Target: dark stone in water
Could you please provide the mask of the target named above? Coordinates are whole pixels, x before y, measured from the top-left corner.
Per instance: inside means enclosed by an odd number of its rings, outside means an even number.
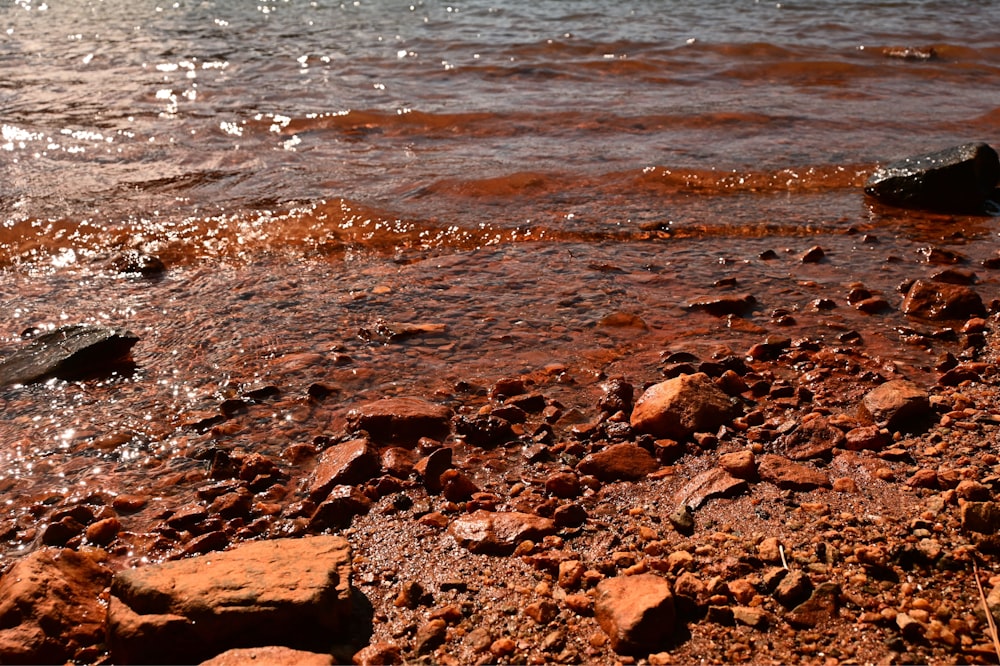
[[[985,214],[987,201],[992,195],[1000,177],[1000,160],[995,150],[985,143],[970,143],[937,152],[908,158],[877,169],[866,183],[865,192],[887,204],[901,207],[970,214]]]
[[[0,363],[0,385],[26,384],[52,377],[68,379],[105,375],[127,366],[127,361],[131,348],[140,338],[129,331],[85,324],[76,324],[62,327],[35,337],[27,347],[14,353]]]

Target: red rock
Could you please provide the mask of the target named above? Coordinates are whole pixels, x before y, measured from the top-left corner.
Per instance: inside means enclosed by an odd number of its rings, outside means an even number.
[[[820,487],[832,488],[832,482],[826,474],[808,465],[793,462],[781,456],[770,454],[763,456],[758,467],[758,473],[761,479],[775,484],[781,488],[797,490],[810,490]]]
[[[595,599],[595,616],[600,626],[609,638],[612,649],[619,654],[645,655],[663,648],[671,641],[676,617],[673,596],[669,582],[654,574],[641,574],[634,576],[620,576],[603,580],[597,585]]]
[[[228,649],[269,643],[307,650],[322,650],[338,640],[349,641],[344,622],[351,609],[351,557],[349,543],[341,537],[321,536],[296,539],[282,539],[244,543],[232,550],[118,572],[113,579],[108,614],[108,642],[114,662],[194,663]]]
[[[637,480],[658,469],[659,465],[655,458],[645,448],[629,443],[623,443],[610,446],[599,452],[587,455],[577,466],[578,471],[585,475],[592,475],[603,481]]]
[[[357,666],[383,666],[400,664],[404,663],[401,656],[401,652],[398,646],[386,643],[374,643],[365,647],[354,655],[352,661]]]
[[[752,480],[757,478],[757,466],[756,459],[752,451],[748,450],[744,450],[722,455],[719,458],[719,466],[728,473],[740,479]]]
[[[926,420],[931,410],[928,394],[917,385],[906,380],[891,380],[880,385],[865,395],[859,408],[859,414],[862,420],[893,430],[911,430]]]
[[[115,517],[111,517],[98,521],[88,526],[85,533],[87,540],[92,543],[100,545],[107,545],[113,541],[121,530],[121,522]]]
[[[425,654],[432,651],[444,643],[447,635],[447,625],[445,621],[441,619],[432,619],[419,627],[414,638],[414,649],[417,654]]]
[[[581,484],[578,475],[572,472],[554,472],[547,477],[545,481],[545,486],[546,492],[560,498],[573,498],[578,496],[581,491]]]
[[[449,527],[449,531],[459,544],[475,553],[510,554],[524,540],[537,541],[548,535],[555,533],[556,527],[552,520],[531,514],[516,512],[491,512],[480,510],[456,519]]]
[[[822,625],[828,625],[837,618],[839,604],[840,586],[834,583],[826,582],[817,586],[808,599],[785,615],[785,619],[793,626],[799,628],[812,628]]]
[[[845,438],[845,447],[849,450],[880,450],[889,444],[892,440],[890,433],[886,430],[882,429],[875,425],[855,428],[847,432]]]
[[[666,438],[683,439],[697,432],[714,432],[721,426],[730,422],[740,412],[731,399],[703,372],[690,375],[682,375],[654,385],[645,391],[636,403],[631,416],[631,425],[636,431]]]
[[[110,581],[112,573],[86,555],[71,550],[43,548],[28,555],[14,564],[0,580],[0,663],[63,663],[77,658],[84,650],[102,641],[104,636],[105,607],[100,603],[100,596]]]
[[[322,503],[314,510],[309,523],[310,529],[318,531],[331,528],[337,529],[346,527],[350,525],[354,516],[367,513],[371,506],[371,500],[356,487],[342,485],[333,487]]]
[[[966,502],[961,505],[961,522],[963,530],[986,534],[993,534],[1000,531],[1000,503],[994,502]]]
[[[407,444],[414,444],[422,437],[441,439],[449,434],[452,412],[448,407],[432,403],[422,399],[413,397],[399,397],[380,400],[361,405],[349,411],[347,415],[348,423],[354,428],[367,431],[373,438],[382,441],[394,441]]]
[[[454,502],[463,502],[468,500],[476,493],[481,491],[478,487],[467,475],[460,471],[455,469],[450,469],[442,473],[440,477],[442,495],[448,500]]]
[[[915,280],[904,298],[901,309],[905,314],[932,320],[942,320],[965,319],[975,316],[984,316],[986,311],[981,298],[977,292],[967,286],[922,280]]]
[[[364,483],[378,474],[380,470],[379,453],[366,438],[360,438],[332,446],[322,453],[310,481],[309,498],[316,502],[321,502],[335,485],[353,485]]]
[[[826,417],[817,417],[802,424],[797,428],[781,438],[780,444],[783,448],[785,456],[793,460],[805,460],[813,458],[829,457],[835,447],[842,447],[845,442],[845,436],[841,430],[831,425]]]
[[[200,664],[200,666],[253,666],[266,664],[270,666],[333,666],[335,662],[332,655],[298,650],[280,646],[270,646],[268,647],[240,648],[228,650]]]
[[[406,479],[414,470],[416,459],[411,451],[407,449],[399,447],[390,447],[382,451],[381,456],[381,467],[388,473],[400,479]]]
[[[438,448],[416,463],[415,470],[423,479],[427,491],[433,494],[439,493],[442,487],[441,478],[444,472],[452,467],[453,451],[450,447]]]
[[[541,601],[530,604],[524,608],[524,613],[538,624],[543,625],[550,623],[556,618],[559,612],[559,608],[555,602],[546,599]]]
[[[924,468],[918,470],[906,481],[906,485],[913,488],[938,488],[938,474],[934,469]]]
[[[685,485],[676,495],[679,504],[693,509],[697,509],[710,499],[720,497],[733,497],[747,491],[748,483],[743,479],[736,478],[721,468],[710,468],[697,476]]]

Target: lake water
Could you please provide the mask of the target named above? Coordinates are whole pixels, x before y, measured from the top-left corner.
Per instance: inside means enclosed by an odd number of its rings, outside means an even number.
[[[4,486],[30,503],[153,487],[201,465],[189,452],[209,442],[272,452],[342,426],[343,411],[358,400],[400,393],[450,400],[461,383],[486,386],[504,375],[559,377],[569,404],[591,404],[601,377],[622,373],[638,384],[656,378],[662,354],[683,348],[703,356],[738,351],[773,334],[838,343],[844,332],[861,332],[867,354],[921,375],[938,350],[901,343],[902,315],[858,313],[844,299],[856,282],[897,304],[896,284],[929,273],[928,248],[948,248],[978,271],[984,300],[995,298],[995,279],[977,263],[995,255],[996,219],[928,215],[882,208],[865,199],[860,188],[877,163],[970,141],[1000,142],[1000,4],[993,2],[695,1],[622,3],[602,0],[510,2],[288,1],[6,0],[0,6],[0,267],[0,352],[18,348],[24,330],[83,322],[128,326],[139,335],[134,376],[3,389]],[[225,400],[271,383],[287,397],[249,428],[207,434],[191,426]],[[746,318],[720,318],[686,308],[692,301],[730,291],[753,294],[760,306]],[[108,264],[128,249],[159,256],[169,269],[157,279],[122,276]],[[317,381],[339,388],[339,399],[320,408],[304,400],[306,387]],[[826,261],[804,265],[798,257],[814,244],[826,250]],[[832,312],[809,307],[818,297],[839,303]],[[26,515],[20,501],[10,508],[10,520]]]

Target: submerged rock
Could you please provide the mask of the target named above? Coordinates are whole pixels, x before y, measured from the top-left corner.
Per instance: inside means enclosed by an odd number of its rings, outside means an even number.
[[[124,663],[194,663],[232,648],[275,645],[308,650],[328,649],[331,644],[351,639],[345,633],[351,606],[351,554],[348,542],[341,537],[321,536],[307,538],[249,542],[229,551],[118,572],[113,581],[108,611],[108,641],[113,660]]]
[[[932,153],[910,157],[877,169],[866,183],[864,192],[892,206],[971,214],[983,214],[1000,176],[1000,160],[995,150],[985,143],[970,143]]]
[[[75,379],[92,375],[103,375],[125,366],[131,349],[140,338],[129,331],[86,324],[76,324],[62,327],[36,336],[27,347],[19,350],[0,362],[0,385],[26,384],[52,377]]]

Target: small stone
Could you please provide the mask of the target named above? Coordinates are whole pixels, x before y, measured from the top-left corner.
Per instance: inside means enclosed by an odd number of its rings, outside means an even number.
[[[812,591],[812,583],[808,575],[800,570],[794,570],[787,573],[775,589],[774,593],[774,597],[787,608],[794,607],[803,602],[807,599]]]
[[[460,517],[451,523],[449,531],[459,544],[475,553],[510,554],[524,540],[540,541],[543,537],[555,533],[556,527],[553,520],[530,514],[518,512],[492,512],[480,510]]]
[[[900,308],[904,314],[930,320],[957,320],[983,316],[987,313],[980,296],[975,290],[967,286],[920,280],[916,280],[908,291]]]
[[[786,620],[795,627],[804,628],[811,628],[823,625],[827,625],[836,618],[838,610],[840,589],[839,585],[829,582],[818,585],[807,600],[796,607],[785,616]]]
[[[761,541],[757,548],[757,555],[762,561],[773,564],[782,564],[781,547],[780,540],[776,537],[767,537]]]
[[[742,624],[760,630],[766,630],[769,624],[769,620],[767,612],[759,608],[743,606],[734,606],[732,610],[734,621],[739,624]]]
[[[832,488],[832,483],[826,474],[812,467],[802,464],[793,462],[784,457],[772,454],[767,454],[762,457],[758,467],[758,473],[761,479],[775,484],[780,488],[805,491],[821,487]]]
[[[88,526],[86,530],[85,535],[88,541],[97,545],[106,546],[116,538],[122,527],[121,522],[115,517],[110,517],[95,522]]]
[[[646,449],[631,443],[623,443],[610,446],[603,450],[586,456],[576,467],[581,474],[592,475],[603,481],[638,480],[658,469],[659,464],[656,460]]]
[[[402,659],[400,648],[395,645],[387,643],[376,642],[364,647],[353,656],[352,661],[356,666],[378,666],[395,665],[404,663]]]
[[[441,619],[433,619],[420,626],[416,632],[414,644],[414,649],[417,654],[425,654],[431,652],[445,642],[447,631],[447,623]]]
[[[441,474],[440,478],[442,495],[448,500],[454,502],[463,502],[469,500],[476,493],[480,492],[479,488],[467,475],[460,471],[455,469],[448,469]]]
[[[578,475],[572,472],[554,472],[547,477],[545,481],[545,486],[546,492],[557,497],[566,499],[577,497],[581,491],[581,484]]]
[[[530,604],[525,607],[525,614],[537,623],[541,625],[547,624],[555,619],[559,612],[558,606],[553,602],[549,600],[543,600]]]
[[[380,465],[379,453],[366,438],[360,438],[332,446],[323,452],[310,479],[309,498],[316,502],[321,502],[335,485],[356,485],[369,480],[378,474]]]
[[[880,450],[891,443],[892,439],[891,435],[887,430],[874,425],[852,428],[846,433],[845,440],[845,448],[852,451],[865,450]]]
[[[800,260],[803,263],[819,263],[825,256],[825,251],[819,246],[814,246],[801,255]]]

